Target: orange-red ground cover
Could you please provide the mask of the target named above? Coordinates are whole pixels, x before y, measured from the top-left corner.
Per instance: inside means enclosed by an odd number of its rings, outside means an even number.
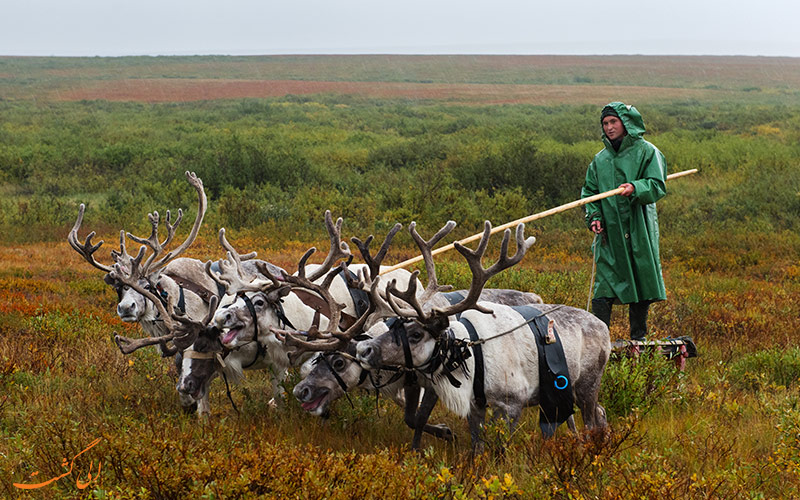
[[[526,85],[504,84],[465,84],[320,81],[282,80],[170,79],[130,79],[94,82],[78,88],[53,91],[50,97],[55,100],[95,100],[157,102],[177,102],[218,99],[279,97],[290,94],[299,95],[328,93],[335,94],[357,95],[374,98],[402,98],[418,100],[439,100],[469,103],[496,104],[526,103],[531,104],[562,104],[580,102],[601,105],[620,92],[621,87],[602,85]],[[631,99],[650,98],[669,99],[696,98],[709,91],[694,89],[664,88],[626,86],[623,93]]]

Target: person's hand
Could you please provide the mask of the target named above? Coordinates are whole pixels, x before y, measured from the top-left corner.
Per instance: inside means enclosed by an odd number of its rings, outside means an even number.
[[[600,220],[595,220],[591,222],[589,227],[591,231],[595,233],[595,234],[599,234],[603,232],[603,229],[602,224]]]
[[[624,190],[620,195],[628,197],[634,193],[634,186],[630,183],[623,183],[617,188],[624,188]]]

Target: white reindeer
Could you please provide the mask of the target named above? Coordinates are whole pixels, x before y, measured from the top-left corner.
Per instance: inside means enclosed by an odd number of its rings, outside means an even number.
[[[120,251],[112,250],[111,255],[119,270],[115,273],[113,265],[100,264],[93,256],[103,243],[91,244],[96,232],[91,232],[82,244],[78,241],[78,234],[84,217],[85,205],[80,205],[77,219],[68,236],[68,241],[74,250],[93,266],[105,272],[104,281],[118,292],[117,315],[125,322],[139,323],[148,337],[162,337],[168,334],[169,319],[157,308],[158,303],[164,306],[170,301],[189,316],[200,318],[207,314],[210,297],[219,293],[216,284],[205,272],[205,263],[196,259],[178,257],[196,240],[207,206],[207,202],[202,182],[195,174],[187,171],[185,176],[198,193],[198,210],[192,229],[183,243],[173,250],[166,251],[184,214],[180,211],[173,225],[170,212],[166,214],[167,237],[159,242],[158,229],[161,219],[157,211],[148,215],[152,228],[151,236],[142,239],[127,232],[127,237],[143,245],[136,257],[129,255],[126,248],[126,231],[120,231]],[[136,344],[123,337],[115,337],[123,353],[128,354],[137,348]],[[160,341],[159,348],[165,356],[174,354],[174,350],[167,347],[166,343]],[[135,280],[138,286],[134,288],[119,277],[124,275],[128,281]],[[142,263],[147,248],[152,251]],[[147,293],[139,293],[136,288],[144,289]]]
[[[424,387],[433,389],[451,411],[469,420],[473,451],[482,448],[481,433],[487,405],[494,407],[508,419],[510,427],[514,427],[524,407],[545,403],[541,368],[539,343],[550,343],[549,338],[538,341],[529,324],[531,320],[512,307],[478,300],[487,280],[499,272],[518,263],[536,239],[524,237],[524,225],[517,226],[517,251],[514,257],[508,258],[509,229],[505,232],[499,261],[488,269],[482,268],[481,259],[488,243],[491,227],[487,220],[483,236],[475,252],[456,243],[456,248],[467,260],[473,275],[470,291],[462,302],[442,307],[423,307],[424,298],[435,292],[438,285],[430,286],[418,301],[415,280],[403,293],[392,286],[387,288],[390,303],[397,317],[375,325],[366,332],[373,339],[360,342],[357,347],[357,360],[367,367],[412,370]],[[610,341],[607,326],[585,310],[558,305],[537,305],[547,325],[555,325],[554,331],[547,331],[547,336],[562,348],[568,373],[555,382],[565,395],[573,396],[580,409],[587,428],[606,426],[604,412],[597,402],[602,374],[610,352]],[[545,420],[542,429],[546,436],[551,435],[558,424],[568,419],[572,412],[571,403],[567,412],[561,405],[561,413],[552,421]],[[400,298],[413,307],[406,310],[391,298]],[[411,225],[411,232],[425,254],[422,240]],[[477,337],[471,338],[464,320],[472,324]],[[428,251],[426,266],[434,266]],[[419,441],[416,435],[411,447],[418,447]],[[484,363],[475,363],[480,356]]]
[[[280,384],[295,361],[291,356],[294,349],[287,346],[273,334],[272,329],[292,328],[305,331],[329,328],[329,320],[335,312],[332,329],[353,325],[360,313],[344,278],[339,277],[345,268],[338,273],[330,271],[334,263],[351,256],[348,245],[340,239],[342,219],[338,219],[334,226],[329,210],[325,215],[326,223],[331,240],[331,249],[323,264],[306,266],[306,261],[316,249],[310,249],[301,259],[297,276],[277,276],[262,269],[261,278],[244,272],[237,251],[226,241],[224,230],[219,231],[221,244],[228,250],[228,258],[220,263],[221,271],[211,276],[227,289],[220,306],[206,327],[194,325],[197,342],[186,350],[177,389],[199,401],[198,414],[208,413],[208,390],[210,381],[221,372],[227,380],[237,381],[243,376],[244,370],[269,369],[273,396],[278,400],[282,391]],[[404,284],[412,274],[400,269],[392,275]],[[384,243],[383,255],[388,243],[400,227],[396,227]],[[355,271],[363,270],[368,264],[348,266]],[[328,304],[344,305],[339,308],[328,308]],[[219,335],[219,342],[212,341],[215,335]],[[306,279],[306,267],[310,273]]]

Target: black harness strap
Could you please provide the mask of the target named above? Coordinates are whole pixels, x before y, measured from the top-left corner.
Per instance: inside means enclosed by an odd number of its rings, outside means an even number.
[[[228,379],[223,369],[221,373],[226,386],[226,393],[229,400],[237,414],[239,416],[240,412],[232,397],[231,391],[230,389]]]
[[[452,305],[453,305],[464,300],[465,296],[462,292],[449,292],[440,294]]]
[[[185,306],[186,308],[185,299],[185,294],[183,286],[179,286],[179,298],[178,302],[177,307],[184,315],[185,313]]]
[[[259,337],[258,318],[253,303],[246,293],[240,292],[238,295],[244,302],[251,315],[254,329],[254,340],[257,345],[257,352],[252,362],[245,366],[242,367],[246,369],[254,365],[260,358],[266,354],[266,348],[258,341]],[[273,306],[277,317],[283,325],[281,328],[288,326],[293,329],[296,329],[286,316],[283,306],[282,301],[278,300]]]
[[[279,325],[282,329],[288,326],[294,330],[297,330],[285,314],[285,312],[281,298],[273,305],[277,318],[282,322],[284,326]],[[252,309],[252,305],[248,306],[254,315],[254,309]]]
[[[563,349],[563,345],[555,327],[550,325],[550,320],[535,307],[529,306],[513,306],[513,308],[527,320],[536,341],[538,353],[540,382],[539,384],[540,426],[545,436],[552,436],[559,425],[567,420],[574,412],[574,397],[572,383]]]
[[[245,293],[241,292],[239,296],[244,302],[251,315],[254,331],[254,340],[257,346],[257,351],[255,357],[248,365],[242,367],[246,369],[254,365],[262,356],[266,354],[266,350],[258,340],[259,335],[258,320],[254,306],[250,298]]]
[[[148,279],[147,284],[145,288],[153,292],[163,305],[166,310],[168,306],[168,293],[158,282],[154,287]],[[183,314],[185,314],[185,295],[184,288],[178,284],[179,294],[178,302],[176,305],[177,309]],[[167,311],[171,313],[173,311]]]
[[[225,296],[227,290],[225,286],[215,280],[217,287],[217,294],[220,299]],[[210,265],[210,270],[215,273],[218,274],[221,272],[220,261],[215,261]]]
[[[485,392],[485,379],[484,360],[481,343],[474,343],[479,339],[476,330],[470,321],[462,317],[457,320],[464,325],[469,334],[470,339],[473,343],[471,345],[474,357],[475,372],[473,379],[473,391],[478,408],[485,408],[487,403]]]
[[[377,368],[405,374],[404,386],[417,385],[416,371],[432,377],[441,366],[442,370],[440,375],[445,376],[452,385],[457,388],[461,386],[461,382],[453,376],[452,372],[460,367],[467,374],[465,362],[471,355],[468,341],[455,338],[452,329],[446,329],[436,341],[434,352],[427,361],[418,366],[414,365],[407,334],[403,321],[396,317],[385,321],[394,340],[403,346],[405,366],[401,367],[384,365]],[[390,382],[396,380],[399,376],[393,377]]]
[[[333,367],[327,358],[326,353],[321,353],[316,359],[321,360],[330,371],[333,375],[338,384],[343,391],[348,401],[352,408],[356,408],[355,407],[349,395],[348,391],[348,387]]]
[[[174,274],[172,273],[166,272],[163,274],[169,277],[181,287],[192,292],[200,298],[205,304],[209,303],[211,298],[214,294],[214,292],[199,284],[185,277]],[[220,286],[217,282],[218,289]],[[224,294],[224,287],[223,292]]]
[[[411,352],[406,331],[402,321],[398,318],[391,318],[389,321],[391,322],[390,329],[393,329],[399,333],[399,337],[403,348],[405,365],[408,370],[406,371],[405,375],[404,386],[411,386],[417,384],[417,380],[416,375],[413,370],[414,366]]]
[[[362,289],[351,286],[351,282],[357,281],[357,277],[355,273],[345,268],[340,271],[339,275],[345,283],[355,307],[356,314],[356,318],[360,317],[369,308],[370,302],[369,293]]]

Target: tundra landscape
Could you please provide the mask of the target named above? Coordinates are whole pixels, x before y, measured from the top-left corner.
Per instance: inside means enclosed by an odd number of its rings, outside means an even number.
[[[755,57],[568,56],[306,56],[198,57],[0,58],[0,495],[9,498],[339,498],[725,498],[796,498],[800,496],[800,140],[800,59]],[[425,433],[416,451],[401,408],[389,397],[355,389],[332,404],[326,420],[306,411],[292,391],[303,375],[295,367],[277,383],[274,371],[251,369],[228,392],[221,376],[210,381],[210,413],[198,416],[176,390],[179,373],[173,360],[153,345],[123,355],[114,337],[147,338],[146,325],[122,321],[117,313],[118,293],[103,278],[111,270],[118,279],[131,269],[112,269],[122,230],[144,238],[152,230],[147,213],[161,214],[161,239],[182,208],[173,246],[187,242],[179,257],[207,262],[226,258],[219,229],[231,247],[294,273],[309,247],[320,249],[308,262],[319,265],[334,240],[324,212],[341,219],[340,240],[349,244],[356,264],[365,263],[351,238],[375,237],[374,252],[396,223],[402,224],[382,262],[391,266],[421,253],[408,231],[410,223],[427,239],[452,219],[457,225],[440,244],[481,232],[487,219],[495,226],[578,199],[588,163],[600,148],[600,107],[617,99],[636,106],[644,117],[648,139],[666,155],[670,173],[697,168],[699,173],[667,182],[668,195],[658,203],[663,269],[668,299],[651,307],[651,339],[691,336],[699,353],[680,370],[662,355],[612,356],[601,379],[598,401],[606,410],[607,431],[584,431],[585,416],[576,412],[578,436],[561,426],[553,439],[542,439],[537,408],[527,408],[515,429],[487,414],[481,453],[473,454],[467,422],[438,403],[429,422],[448,426],[455,438],[447,441]],[[592,275],[591,235],[578,208],[526,224],[525,235],[537,237],[520,262],[491,277],[486,287],[534,292],[546,303],[586,309]],[[434,256],[438,284],[469,290],[473,275],[462,256],[453,251]],[[66,241],[84,203],[79,244],[94,230],[96,268]],[[615,307],[610,340],[627,338],[627,310]],[[499,234],[490,240],[482,266],[489,267],[501,254]],[[203,207],[186,171],[200,177],[208,206]],[[411,266],[426,283],[428,270],[419,262]],[[126,237],[128,254],[135,256],[141,245]]]

